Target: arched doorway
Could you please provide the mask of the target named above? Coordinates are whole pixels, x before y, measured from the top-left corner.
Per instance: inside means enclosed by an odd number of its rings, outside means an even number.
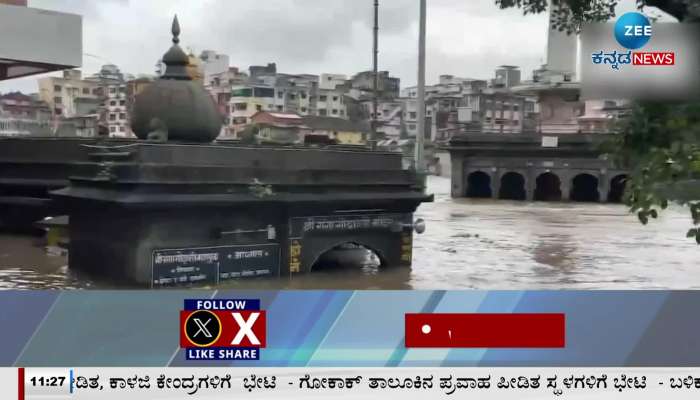
[[[321,253],[311,266],[311,272],[327,272],[340,269],[359,270],[370,268],[378,268],[386,265],[386,263],[378,252],[358,243],[346,242],[335,246]]]
[[[536,180],[536,187],[534,197],[535,201],[562,201],[561,180],[556,174],[550,172],[546,172],[538,176]]]
[[[514,172],[508,172],[502,176],[499,197],[500,199],[513,200],[517,200],[521,201],[526,200],[525,179],[521,174]]]
[[[608,202],[615,203],[620,203],[622,202],[626,186],[627,175],[619,175],[614,177],[611,181],[610,186],[610,190],[608,196]]]
[[[599,179],[593,175],[584,173],[578,175],[573,179],[570,200],[580,202],[598,202],[600,199],[600,195],[598,189]]]
[[[467,190],[467,197],[474,198],[492,198],[491,180],[490,176],[484,172],[480,171],[476,171],[468,175]]]

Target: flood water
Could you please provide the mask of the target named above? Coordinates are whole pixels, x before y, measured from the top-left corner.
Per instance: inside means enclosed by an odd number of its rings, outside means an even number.
[[[413,268],[380,268],[370,265],[329,269],[292,279],[259,279],[226,284],[226,288],[255,289],[700,289],[700,247],[684,236],[690,226],[689,212],[679,208],[664,212],[660,219],[644,227],[620,205],[581,203],[533,203],[485,200],[451,199],[449,195],[450,183],[448,178],[429,177],[429,191],[435,194],[435,203],[421,205],[416,216],[426,220],[427,232],[415,236]],[[83,288],[101,289],[125,287],[87,277],[68,269],[66,256],[49,256],[44,250],[41,238],[0,234],[0,289],[60,289]]]

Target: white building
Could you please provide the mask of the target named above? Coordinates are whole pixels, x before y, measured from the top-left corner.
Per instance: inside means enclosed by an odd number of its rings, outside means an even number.
[[[338,74],[334,74],[324,73],[320,75],[319,88],[321,89],[328,90],[332,90],[337,88],[337,87],[346,83],[348,79],[346,75]]]
[[[199,57],[203,71],[204,79],[205,84],[211,80],[214,75],[219,75],[225,73],[229,70],[230,60],[229,56],[224,54],[220,54],[212,50],[204,50]]]

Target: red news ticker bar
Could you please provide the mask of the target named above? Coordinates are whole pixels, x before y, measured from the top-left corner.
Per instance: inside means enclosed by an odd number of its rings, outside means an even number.
[[[25,369],[23,368],[18,368],[18,400],[25,400]]]
[[[543,314],[478,314],[405,314],[405,347],[410,348],[565,348],[565,313]]]

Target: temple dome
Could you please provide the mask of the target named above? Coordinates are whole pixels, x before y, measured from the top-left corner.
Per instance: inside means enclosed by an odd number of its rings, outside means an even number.
[[[173,45],[163,57],[163,62],[166,66],[165,74],[136,96],[132,118],[132,130],[139,139],[149,139],[149,134],[156,131],[163,132],[167,131],[167,140],[174,141],[199,142],[211,142],[219,135],[223,120],[212,97],[204,88],[200,81],[194,81],[188,72],[189,58],[179,45],[180,26],[176,15],[172,23]]]

